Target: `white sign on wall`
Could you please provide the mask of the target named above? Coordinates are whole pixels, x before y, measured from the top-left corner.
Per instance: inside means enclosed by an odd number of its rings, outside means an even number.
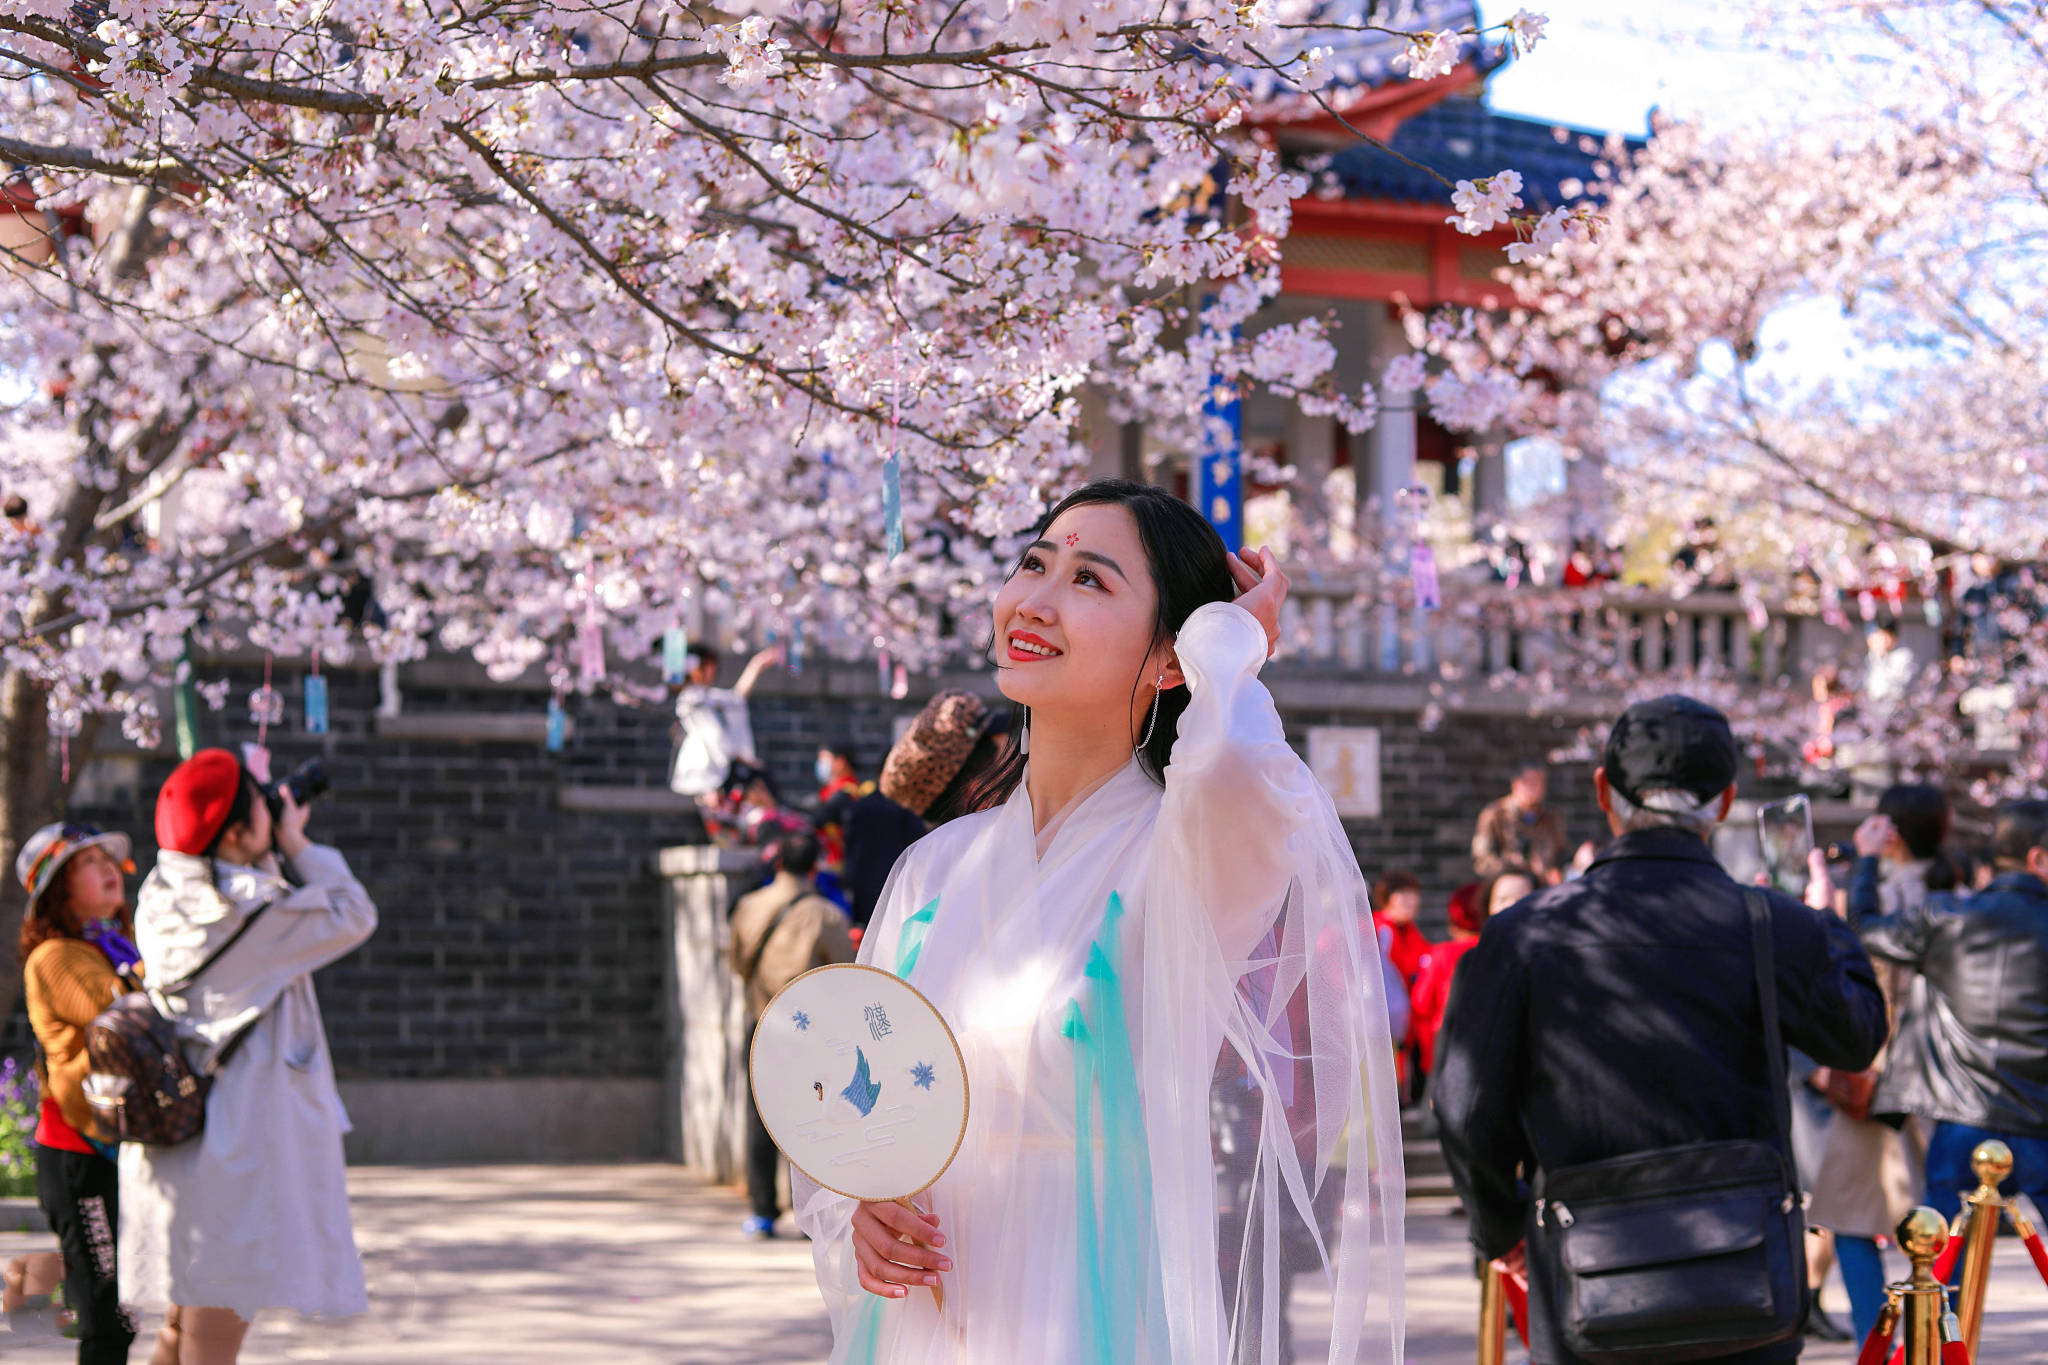
[[[1378,817],[1381,813],[1380,737],[1377,729],[1350,727],[1316,727],[1309,729],[1309,764],[1316,778],[1330,794],[1340,817]]]

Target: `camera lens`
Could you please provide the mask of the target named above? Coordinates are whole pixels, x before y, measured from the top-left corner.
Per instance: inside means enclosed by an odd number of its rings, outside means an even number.
[[[323,759],[317,756],[306,760],[295,768],[287,777],[284,784],[290,791],[295,802],[302,805],[308,804],[331,791],[331,784]]]

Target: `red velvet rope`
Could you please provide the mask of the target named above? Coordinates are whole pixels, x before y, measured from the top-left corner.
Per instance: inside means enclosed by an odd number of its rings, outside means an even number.
[[[1940,1283],[1947,1284],[1950,1280],[1967,1240],[1965,1234],[1951,1237],[1945,1249],[1933,1264],[1932,1271],[1933,1277]]]
[[[1942,1344],[1942,1365],[1971,1365],[1967,1343],[1962,1341],[1949,1341]]]
[[[1857,1358],[1857,1365],[1885,1365],[1897,1328],[1897,1319],[1893,1319],[1888,1323],[1881,1317],[1865,1341]]]
[[[2044,1247],[2042,1236],[2038,1229],[2032,1229],[2023,1241],[2037,1269],[2042,1276],[2044,1283],[2048,1283],[2048,1247]]]
[[[1529,1349],[1528,1309],[1528,1281],[1526,1275],[1516,1275],[1503,1272],[1500,1280],[1506,1301],[1524,1348]]]

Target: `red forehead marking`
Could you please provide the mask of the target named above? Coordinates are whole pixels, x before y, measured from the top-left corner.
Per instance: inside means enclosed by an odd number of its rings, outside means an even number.
[[[1069,547],[1073,547],[1077,545],[1079,541],[1078,533],[1069,533],[1065,539],[1066,543]]]

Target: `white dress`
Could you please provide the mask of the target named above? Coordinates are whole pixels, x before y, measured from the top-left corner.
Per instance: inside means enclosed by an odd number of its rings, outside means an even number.
[[[948,1239],[944,1313],[922,1289],[889,1301],[860,1289],[850,1240],[852,1202],[798,1178],[798,1220],[809,1236],[835,1333],[834,1364],[1276,1365],[1298,1357],[1389,1365],[1401,1359],[1401,1161],[1386,1003],[1365,885],[1329,799],[1290,747],[1258,672],[1267,652],[1263,627],[1239,606],[1216,603],[1192,613],[1176,642],[1191,693],[1161,790],[1134,761],[1060,815],[1042,858],[1024,785],[1004,806],[947,824],[911,848],[900,861],[861,949],[861,961],[899,973],[926,995],[955,1030],[968,1068],[971,1114],[957,1159],[926,1197]]]
[[[217,1075],[201,1135],[175,1147],[122,1146],[119,1266],[122,1302],[145,1306],[228,1307],[247,1320],[266,1307],[337,1317],[368,1310],[363,1271],[352,1234],[341,1139],[349,1126],[335,1083],[327,1041],[310,973],[360,946],[376,927],[376,909],[338,851],[315,844],[292,861],[304,885],[296,887],[265,867],[215,866],[205,859],[165,851],[137,896],[136,937],[149,981],[177,981],[233,933],[257,906],[271,903],[260,920],[187,990],[169,1002],[200,1048],[218,1048],[260,1012],[260,1020]]]

